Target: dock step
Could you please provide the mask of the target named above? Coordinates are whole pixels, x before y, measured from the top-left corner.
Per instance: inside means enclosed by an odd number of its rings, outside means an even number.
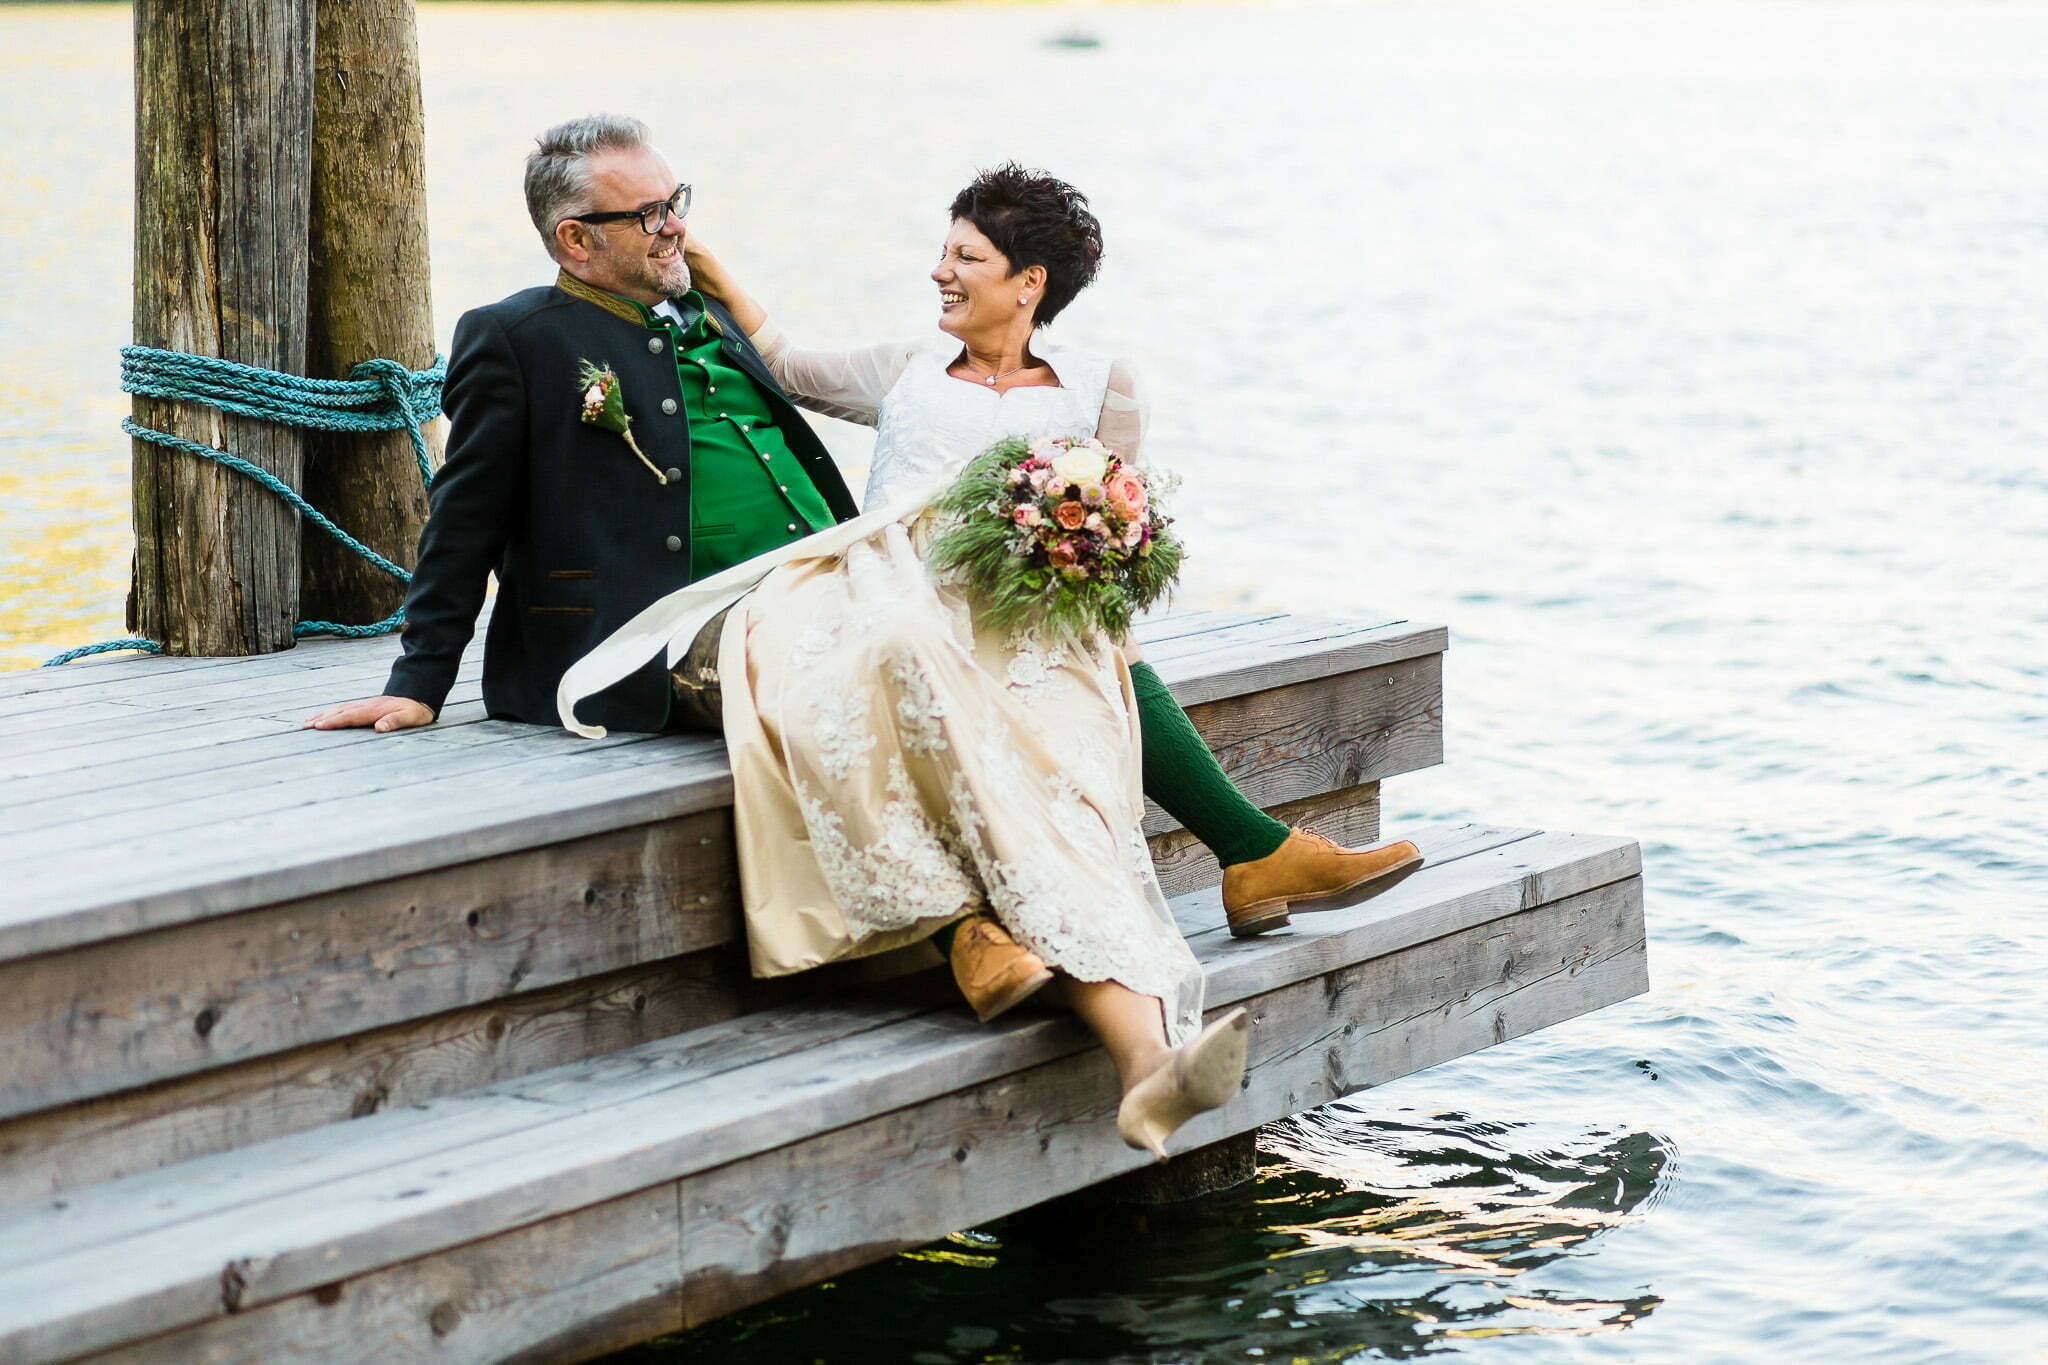
[[[776,1007],[585,1062],[73,1191],[0,1220],[0,1359],[44,1362],[113,1351],[141,1358],[256,1361],[375,1348],[379,1359],[579,1358],[711,1317],[1143,1165],[1114,1135],[1115,1088],[1104,1056],[1072,1018],[1048,1012],[979,1027],[942,982],[927,978],[834,999]],[[1211,1010],[1244,1003],[1253,1013],[1251,1066],[1241,1098],[1184,1128],[1173,1146],[1185,1150],[1634,995],[1646,988],[1639,850],[1629,839],[1464,825],[1418,833],[1429,864],[1379,898],[1260,939],[1232,940],[1213,889],[1177,897],[1173,906],[1206,969]]]
[[[0,1208],[353,1116],[372,1114],[633,1046],[812,993],[828,978],[751,982],[741,959],[728,771],[721,744],[708,737],[614,735],[601,742],[481,717],[471,658],[453,703],[434,727],[392,735],[299,728],[316,706],[381,687],[390,641],[312,642],[284,654],[234,660],[142,659],[2,676],[0,680],[0,1119]],[[1144,620],[1136,635],[1233,777],[1262,805],[1349,843],[1377,837],[1379,781],[1442,759],[1441,627],[1410,622],[1193,611]],[[1170,896],[1214,885],[1219,873],[1200,845],[1157,810],[1147,820],[1156,865]]]

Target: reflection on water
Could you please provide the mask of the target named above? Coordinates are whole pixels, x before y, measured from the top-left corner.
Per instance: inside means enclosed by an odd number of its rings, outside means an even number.
[[[612,1359],[628,1362],[734,1361],[867,1365],[1089,1360],[1107,1365],[1256,1360],[1316,1363],[1419,1355],[1471,1340],[1620,1333],[1660,1304],[1650,1291],[1605,1298],[1524,1282],[1555,1260],[1593,1252],[1596,1241],[1654,1205],[1672,1164],[1668,1143],[1654,1135],[1563,1125],[1485,1122],[1460,1113],[1369,1113],[1340,1103],[1265,1130],[1258,1180],[1181,1208],[1142,1210],[1093,1204],[1084,1193]]]

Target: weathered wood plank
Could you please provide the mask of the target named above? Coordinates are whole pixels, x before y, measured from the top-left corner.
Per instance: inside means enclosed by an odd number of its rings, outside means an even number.
[[[1355,673],[1332,675],[1269,690],[1197,703],[1187,713],[1231,778],[1262,807],[1306,798],[1438,764],[1443,756],[1441,656],[1427,655]],[[1147,835],[1165,832],[1178,824],[1152,806],[1144,826]]]
[[[727,811],[712,811],[405,879],[335,892],[287,906],[205,921],[174,931],[122,938],[67,953],[0,964],[0,1049],[13,1059],[0,1081],[0,1115],[14,1115],[708,948],[738,939],[738,883]]]
[[[433,1151],[445,1150],[458,1139],[520,1130],[586,1091],[616,1102],[649,1086],[658,1092],[709,1079],[733,1068],[780,1058],[938,1009],[965,1018],[950,987],[936,980],[907,995],[833,997],[751,1016],[737,1045],[727,1029],[707,1029],[597,1059],[587,1064],[408,1111],[379,1113],[370,1120],[381,1156],[367,1161],[345,1152],[341,1164],[323,1163],[328,1149],[317,1134],[302,1135],[269,1145],[274,1159],[258,1166],[229,1156],[189,1164],[148,1203],[166,1223],[232,1189],[242,1201],[276,1196],[313,1181],[331,1181],[403,1156],[404,1134],[431,1116]],[[1476,879],[1455,869],[1468,859],[1492,856],[1497,874],[1519,879],[1530,857],[1504,853],[1539,836],[1538,832],[1464,824],[1421,830],[1413,836],[1433,861],[1427,870],[1363,908],[1305,918],[1298,924],[1357,929],[1368,914],[1393,918],[1393,929],[1367,941],[1381,953],[1402,948],[1403,908],[1397,897],[1428,904],[1427,883],[1455,881],[1454,897]],[[0,1228],[36,1228],[34,1235],[0,1236],[0,1267],[14,1262],[7,1248],[89,1246],[133,1222],[135,1201],[117,1184],[86,1191],[57,1206],[25,1211]],[[1219,932],[1223,916],[1213,894],[1201,893],[1175,904],[1199,956],[1228,960],[1231,952],[1278,945],[1300,951],[1317,936],[1292,932],[1241,945]],[[1556,856],[1577,864],[1588,850],[1607,851],[1615,841],[1577,836],[1543,836],[1556,841]],[[985,1039],[995,1035],[954,1020],[939,1025],[945,1038]],[[1601,876],[1611,868],[1586,869]]]
[[[802,978],[752,980],[737,948],[726,948],[662,960],[225,1066],[16,1118],[0,1126],[0,1209],[22,1206],[79,1188],[397,1107],[408,1106],[616,1051],[819,993],[818,983]]]
[[[111,1093],[116,1079],[88,1061],[66,1070],[82,1100],[0,1123],[0,1208],[398,1105],[416,1103],[633,1046],[764,1007],[799,986],[798,995],[816,990],[810,980],[753,981],[738,957],[702,952],[656,961],[518,994],[320,1042],[302,1043],[295,1028],[275,1036],[257,1035],[264,1055],[187,1072],[139,1088]],[[214,959],[205,944],[146,937],[92,950],[63,970],[92,985],[96,1004],[71,995],[64,1017],[88,1019],[95,1034],[143,1029],[137,1001],[205,1000],[218,1013],[207,1042],[232,1036],[217,979],[194,986],[167,979],[169,963],[206,964]],[[459,904],[480,907],[497,943],[521,943],[561,927],[542,916],[522,929],[512,927],[540,903],[552,869],[576,866],[575,885],[556,888],[563,904],[636,863],[668,869],[667,854],[645,853],[620,862],[614,844],[654,833],[635,829],[582,842],[577,853],[554,848],[539,865],[483,869],[457,887]],[[337,934],[303,928],[318,900],[292,907],[287,946],[318,943],[320,956],[296,951],[290,972],[237,977],[225,985],[248,1049],[252,1019],[304,1020],[301,1007],[270,1015],[293,982],[338,962]],[[1377,839],[1377,783],[1274,809],[1275,816],[1358,845]],[[1203,846],[1179,829],[1151,840],[1163,887],[1174,898],[1215,884],[1221,874]],[[675,936],[719,941],[736,930],[736,916],[722,891]],[[420,962],[449,971],[455,959],[384,940],[383,957],[410,960],[408,1009],[438,998],[418,988]],[[0,994],[0,1039],[31,1038],[6,1050],[31,1056],[37,1025],[16,1035],[33,1002]],[[434,873],[408,889],[370,888],[387,912],[442,900]],[[107,1042],[79,1047],[66,1030],[64,1048],[144,1065],[149,1051]],[[172,1041],[172,1054],[201,1051],[188,1025],[163,1023],[160,1011],[154,1029]],[[609,937],[650,951],[660,932],[615,933]],[[494,903],[482,881],[517,890],[517,904]],[[50,982],[34,977],[30,994],[50,995]],[[650,903],[639,912],[663,918],[663,906]],[[407,922],[407,935],[419,944],[420,926]],[[44,958],[35,965],[54,972],[58,959]],[[465,953],[465,978],[479,973]]]
[[[313,756],[375,740],[402,741],[409,744],[439,741],[468,742],[469,736],[458,733],[487,719],[480,700],[447,704],[435,726],[375,737],[358,730],[280,730],[236,740],[86,766],[26,779],[0,780],[0,822],[5,822],[9,812],[32,808],[42,799],[57,799],[85,792],[118,790],[211,770],[226,771],[250,763],[302,755]]]
[[[186,750],[208,749],[246,739],[300,732],[307,710],[295,704],[266,715],[206,719],[196,723],[158,727],[143,723],[123,723],[121,736],[103,736],[89,746],[31,747],[25,743],[0,753],[0,779],[15,780],[71,771],[85,766],[127,762]],[[479,677],[459,675],[446,700],[455,706],[481,698]]]
[[[1094,1048],[681,1180],[685,1316],[690,1326],[1146,1164],[1146,1157],[1122,1147],[1113,1130],[1117,1090],[1105,1056]],[[1182,1152],[1630,997],[1645,989],[1641,882],[1631,879],[1250,998],[1252,1048],[1242,1097],[1177,1133],[1173,1147]]]
[[[273,1365],[282,1358],[402,1365],[406,1362],[554,1362],[584,1359],[637,1344],[682,1326],[679,1289],[680,1240],[675,1188],[666,1184],[453,1250],[331,1284],[320,1289],[91,1357],[94,1361],[176,1362],[180,1365]]]
[[[172,1246],[241,1248],[245,1306],[277,1298],[460,1241],[613,1197],[1082,1051],[1089,1046],[1077,1023],[1067,1019],[1022,1020],[1011,1026],[977,1030],[963,1011],[918,1014],[709,1076],[673,1065],[673,1057],[717,1040],[727,1063],[777,1024],[777,1011],[751,1016],[742,1033],[716,1028],[521,1082],[515,1088],[446,1102],[430,1126],[383,1130],[384,1114],[347,1126],[350,1140],[324,1160],[297,1138],[86,1191],[67,1209],[38,1209],[0,1224],[0,1245],[38,1247],[35,1262],[9,1271],[31,1314],[0,1305],[0,1344],[26,1343],[49,1331],[130,1333],[134,1315],[153,1326],[212,1316],[218,1296],[218,1268],[179,1259]],[[1547,834],[1556,856],[1543,861],[1541,885],[1575,895],[1615,868],[1614,841]],[[1469,883],[1457,897],[1471,914],[1530,909],[1517,895],[1538,886],[1521,839],[1522,859],[1495,869],[1495,885]],[[1329,969],[1317,943],[1359,931],[1360,909],[1316,917],[1328,931],[1292,934],[1305,980]],[[1405,948],[1401,933],[1457,921],[1412,905],[1386,919],[1376,955]],[[1235,984],[1292,984],[1271,956]],[[317,1189],[316,1205],[283,1217],[272,1201]],[[1472,868],[1500,854],[1477,854],[1433,871],[1439,879]],[[1427,868],[1373,905],[1416,890],[1433,872]],[[407,1128],[432,1150],[401,1155]],[[373,1147],[386,1164],[364,1169],[364,1148]],[[285,1172],[270,1158],[294,1153]]]
[[[620,747],[601,756],[565,733],[535,728],[530,744],[547,756],[521,759],[516,770],[476,757],[414,759],[386,770],[373,747],[398,737],[364,737],[366,763],[315,783],[262,785],[141,821],[133,810],[78,820],[59,831],[0,836],[0,854],[20,870],[0,899],[0,960],[432,868],[726,803],[731,779],[715,739],[608,737]],[[1199,705],[1190,714],[1251,799],[1267,807],[1407,771],[1441,759],[1436,659],[1426,655],[1376,669]],[[98,858],[98,849],[118,844],[129,856],[116,864]],[[1147,832],[1170,830],[1173,822],[1155,811]]]
[[[581,745],[520,765],[516,780],[481,785],[468,777],[424,783],[321,806],[318,821],[295,810],[258,815],[209,829],[205,841],[136,837],[125,851],[131,859],[99,870],[95,882],[80,882],[79,873],[96,870],[75,859],[20,870],[0,902],[0,961],[488,857],[730,804],[730,774],[715,740],[672,736],[608,750]]]
[[[1114,1086],[1099,1048],[1072,1048],[1033,1066],[933,1094],[914,1108],[897,1109],[642,1188],[638,1198],[679,1200],[682,1309],[687,1326],[1143,1164],[1113,1137]],[[1184,1129],[1175,1146],[1191,1147],[1631,996],[1645,988],[1640,880],[1628,879],[1254,997],[1253,1055],[1241,1098]],[[306,1286],[250,1313],[254,1281],[245,1281],[239,1318],[221,1318],[216,1302],[194,1328],[158,1340],[183,1358],[241,1360],[287,1333],[318,1331],[311,1308],[345,1300],[356,1284],[378,1285],[373,1321],[430,1327],[446,1281],[412,1280],[379,1268],[360,1278]],[[539,1285],[602,1279],[582,1270],[611,1263],[587,1209],[570,1209],[537,1224],[395,1267],[405,1273],[521,1238],[540,1238],[554,1253]],[[192,1348],[216,1340],[246,1343],[241,1352],[197,1357]],[[615,1300],[608,1294],[586,1310],[601,1317]],[[492,1351],[511,1350],[512,1337],[492,1337]],[[242,1261],[261,1281],[272,1266]]]
[[[1448,633],[1442,628],[1401,622],[1361,629],[1338,623],[1255,643],[1215,648],[1184,658],[1168,659],[1154,667],[1184,707],[1256,690],[1286,686],[1342,673],[1359,671],[1444,652],[1448,647]]]
[[[295,904],[193,922],[0,964],[0,1043],[29,1059],[0,1082],[0,1115],[19,1114],[233,1062],[729,941],[738,931],[728,812],[717,809],[671,824],[650,824],[362,887],[347,886]],[[1313,773],[1338,781],[1352,770],[1352,752],[1387,758],[1382,739],[1411,707],[1434,709],[1429,696],[1338,686],[1338,697],[1296,699],[1272,692],[1212,725],[1209,705],[1198,717],[1252,799],[1276,806]],[[405,801],[412,783],[528,774],[532,767],[502,743],[443,754],[342,771],[328,779],[339,792],[318,807],[330,833],[348,832],[335,815],[353,795]],[[275,784],[185,806],[126,848],[158,874],[176,855],[180,830],[243,831],[250,807],[273,795],[282,804],[304,788]],[[71,827],[9,836],[0,846],[40,838],[96,858],[102,846]],[[551,732],[548,741],[584,762],[592,745]],[[1352,712],[1350,706],[1391,700],[1391,720]],[[482,916],[495,940],[484,945],[462,916]],[[1202,884],[1169,867],[1173,895]],[[1214,869],[1205,852],[1186,849],[1188,869]],[[722,755],[698,754],[707,774],[722,772]],[[372,738],[358,752],[372,752],[403,737]],[[649,753],[619,757],[620,764],[660,760]],[[264,857],[264,846],[249,841],[242,856]],[[1432,760],[1431,749],[1404,757],[1417,765]],[[1428,671],[1432,659],[1398,665]],[[1328,690],[1344,678],[1306,685]]]

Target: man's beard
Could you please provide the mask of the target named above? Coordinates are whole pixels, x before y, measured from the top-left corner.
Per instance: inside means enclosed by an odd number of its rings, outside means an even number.
[[[664,273],[663,287],[668,296],[673,298],[682,296],[691,290],[693,281],[687,262],[682,259],[680,250],[672,271]]]

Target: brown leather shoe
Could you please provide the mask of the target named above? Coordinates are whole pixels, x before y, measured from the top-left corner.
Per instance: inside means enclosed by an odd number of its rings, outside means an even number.
[[[1232,935],[1246,938],[1288,925],[1291,911],[1327,910],[1353,905],[1390,887],[1424,863],[1417,845],[1404,840],[1372,849],[1347,849],[1311,831],[1296,828],[1275,852],[1252,862],[1232,865],[1224,870],[1223,897]]]
[[[961,919],[951,947],[950,962],[957,985],[981,1022],[988,1022],[1028,998],[1054,978],[1042,959],[1020,946],[994,918],[980,914]]]

